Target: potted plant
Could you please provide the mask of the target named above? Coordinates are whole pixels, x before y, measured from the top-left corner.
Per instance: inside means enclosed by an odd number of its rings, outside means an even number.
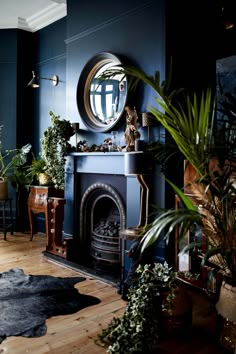
[[[46,163],[45,160],[40,157],[36,158],[33,154],[33,158],[30,165],[26,168],[26,177],[30,178],[29,179],[29,184],[35,183],[41,185],[49,185],[52,183],[51,180],[50,176],[45,172],[46,167]]]
[[[17,172],[20,167],[24,165],[27,161],[27,156],[31,149],[31,144],[27,144],[20,148],[12,149],[8,149],[4,151],[3,152],[2,145],[2,141],[0,141],[0,199],[7,199],[8,197],[8,182],[11,178],[13,180],[16,175],[17,177]],[[3,126],[0,126],[0,137],[1,139]],[[17,186],[17,184],[15,181],[15,185]]]
[[[49,175],[53,184],[56,189],[64,189],[64,171],[66,155],[71,149],[69,142],[70,137],[73,136],[74,132],[72,125],[69,121],[64,119],[60,119],[60,116],[55,115],[51,110],[49,114],[51,117],[51,125],[44,131],[43,136],[41,141],[42,149],[42,153],[41,157],[45,162],[46,166],[44,167],[44,171]]]
[[[187,251],[192,248],[204,246],[205,250],[202,256],[201,265],[210,265],[215,273],[221,274],[221,282],[219,299],[216,304],[216,309],[223,318],[223,329],[221,337],[221,343],[226,349],[233,351],[236,346],[236,312],[234,311],[236,300],[231,303],[229,301],[236,292],[236,202],[235,195],[236,159],[236,148],[235,129],[236,125],[235,102],[232,97],[222,97],[221,112],[216,112],[216,98],[211,89],[196,93],[182,91],[180,95],[169,95],[164,93],[155,77],[148,76],[140,69],[133,67],[125,67],[124,72],[132,77],[134,81],[141,80],[155,91],[157,106],[147,108],[167,131],[175,143],[176,148],[187,162],[186,166],[192,166],[196,178],[188,182],[191,195],[185,195],[172,181],[168,181],[182,202],[185,207],[179,209],[161,210],[141,240],[142,251],[154,244],[163,234],[167,243],[173,234],[173,230],[178,226],[180,238],[190,231],[194,224],[198,224],[201,228],[202,236],[199,241],[190,243],[183,251]],[[226,294],[228,306],[223,302]]]
[[[191,312],[191,305],[185,295],[184,302],[180,303],[177,297],[180,290],[176,272],[171,269],[166,262],[163,264],[159,263],[139,265],[134,275],[132,287],[130,287],[128,297],[128,303],[123,316],[118,318],[114,318],[102,331],[98,336],[96,343],[100,345],[108,347],[107,353],[117,353],[122,354],[131,353],[149,353],[153,348],[163,334],[163,330],[167,328],[165,324],[167,317],[163,313],[171,314]],[[178,310],[176,305],[178,302]],[[183,294],[181,294],[182,298],[183,301]]]

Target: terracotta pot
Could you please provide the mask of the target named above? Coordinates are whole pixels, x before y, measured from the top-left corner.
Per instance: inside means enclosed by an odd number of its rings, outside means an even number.
[[[4,177],[0,177],[0,199],[7,199],[8,197],[8,179]]]

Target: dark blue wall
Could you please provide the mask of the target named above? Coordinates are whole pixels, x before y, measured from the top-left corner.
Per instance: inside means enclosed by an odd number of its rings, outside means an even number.
[[[40,140],[44,131],[50,124],[49,110],[72,122],[79,122],[81,128],[80,135],[87,140],[89,144],[96,143],[101,144],[108,134],[95,134],[87,131],[77,108],[76,95],[77,85],[81,72],[88,60],[98,53],[104,51],[112,52],[121,58],[124,63],[131,62],[144,70],[152,76],[156,70],[160,71],[162,81],[166,76],[166,69],[172,56],[173,62],[173,87],[180,87],[201,88],[211,82],[215,73],[214,54],[212,32],[205,30],[211,28],[212,14],[209,7],[202,1],[184,1],[176,3],[172,0],[120,0],[119,5],[109,0],[67,0],[67,17],[60,20],[34,33],[30,33],[19,30],[0,30],[0,38],[2,49],[0,55],[1,94],[0,101],[0,124],[5,124],[7,147],[13,147],[17,144],[30,141],[33,145],[33,150],[37,155],[40,151]],[[59,85],[55,87],[47,80],[40,80],[40,88],[33,90],[26,86],[32,77],[31,70],[36,70],[41,77],[59,76]],[[146,88],[136,99],[135,105],[139,113],[147,110],[147,106],[154,103],[153,92]],[[166,196],[164,186],[159,181],[156,185],[157,196],[163,200]],[[159,133],[158,128],[151,132],[151,139]],[[123,133],[125,120],[119,129]],[[146,129],[140,132],[146,138]],[[173,199],[167,198],[169,202],[173,204]]]
[[[115,53],[125,61],[126,59],[138,66],[143,68],[147,73],[154,74],[155,70],[160,70],[162,79],[165,77],[165,0],[144,1],[140,0],[124,1],[119,1],[119,6],[115,6],[111,1],[105,0],[100,1],[98,7],[96,1],[82,1],[68,0],[67,45],[67,114],[73,119],[78,120],[82,123],[77,110],[76,101],[76,89],[79,76],[84,66],[90,58],[102,51],[107,51]],[[153,94],[146,94],[142,101],[135,102],[139,111],[146,111],[148,104],[152,102]],[[97,11],[90,11],[94,8]]]
[[[40,151],[40,139],[45,128],[50,124],[49,111],[52,110],[57,114],[72,121],[81,123],[81,128],[85,128],[77,109],[76,98],[76,88],[81,71],[88,60],[96,54],[102,51],[110,51],[142,68],[148,73],[153,74],[156,70],[160,71],[162,80],[166,75],[166,68],[172,56],[173,62],[173,81],[175,86],[194,87],[201,87],[211,81],[215,73],[213,28],[212,1],[206,4],[203,0],[199,1],[184,1],[176,3],[170,0],[121,0],[118,7],[111,0],[88,1],[67,0],[68,16],[34,33],[18,30],[0,30],[0,36],[2,48],[0,55],[1,90],[2,94],[0,98],[0,122],[6,124],[7,136],[8,144],[12,146],[30,138],[36,152]],[[32,90],[26,87],[27,83],[31,78],[31,70],[36,70],[43,77],[51,77],[57,73],[61,82],[55,88],[50,81],[42,80],[40,88],[36,90]],[[153,103],[153,93],[146,88],[143,96],[137,97],[136,107],[140,111],[146,111],[148,105]],[[104,136],[89,134],[88,138],[93,142],[99,142],[103,141]],[[18,133],[22,128],[24,124],[24,134]],[[11,131],[7,129],[8,125],[12,126]]]
[[[31,90],[32,92],[34,104],[34,113],[32,118],[34,123],[33,132],[34,149],[37,153],[41,151],[40,139],[43,135],[43,131],[50,125],[50,120],[49,111],[53,111],[56,115],[60,115],[62,119],[66,117],[66,49],[65,41],[66,35],[66,28],[67,22],[65,17],[49,26],[33,34],[34,40],[34,56],[32,61],[31,68],[37,72],[42,78],[51,78],[55,75],[59,75],[59,82],[58,86],[53,86],[52,81],[46,80],[40,80],[40,87],[36,89],[26,88]],[[32,75],[28,79],[29,82],[32,76]]]
[[[112,2],[105,0],[100,1],[99,6],[94,2],[67,0],[68,16],[33,34],[33,56],[31,68],[39,73],[43,77],[51,77],[57,73],[60,81],[58,87],[53,87],[49,81],[41,80],[39,89],[32,90],[32,100],[34,109],[32,117],[32,137],[35,153],[40,152],[40,139],[45,128],[50,124],[49,111],[52,110],[63,118],[68,119],[72,122],[80,122],[81,134],[81,139],[86,139],[89,144],[96,143],[102,143],[107,134],[95,134],[87,132],[77,108],[76,95],[77,84],[80,74],[84,66],[90,58],[102,51],[110,51],[122,58],[126,59],[139,66],[151,74],[159,69],[164,80],[165,72],[165,0],[141,1],[142,0],[120,1],[118,9]],[[147,88],[145,95],[138,98],[135,104],[139,111],[147,111],[147,105],[153,102],[153,95]],[[26,82],[31,79],[31,71],[28,75]],[[119,129],[123,131],[125,122]],[[97,11],[90,11],[94,7]],[[24,87],[25,91],[29,89]]]
[[[2,135],[1,138],[3,150],[17,148],[29,142],[32,142],[32,124],[31,126],[32,118],[31,94],[26,90],[25,73],[31,66],[31,57],[29,49],[31,42],[32,34],[19,30],[12,29],[10,30],[0,30],[0,37],[1,48],[0,55],[0,93],[0,125],[3,125]],[[13,199],[13,209],[15,214],[17,197],[15,188],[9,183],[9,194]]]
[[[16,114],[17,102],[17,37],[17,30],[2,30],[0,33],[0,40],[3,50],[0,51],[0,93],[1,91],[0,100],[0,124],[4,125],[3,130],[3,134],[1,138],[3,147],[3,149],[10,148],[15,148],[16,144],[16,126],[17,118]]]

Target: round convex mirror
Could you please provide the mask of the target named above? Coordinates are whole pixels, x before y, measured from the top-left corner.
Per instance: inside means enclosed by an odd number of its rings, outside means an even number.
[[[77,106],[82,120],[89,130],[96,132],[105,132],[111,130],[118,122],[124,110],[127,97],[127,80],[121,67],[120,72],[122,72],[111,77],[107,77],[102,78],[103,73],[115,66],[122,64],[118,57],[111,53],[106,52],[102,52],[93,57],[85,66],[81,73],[77,88]]]

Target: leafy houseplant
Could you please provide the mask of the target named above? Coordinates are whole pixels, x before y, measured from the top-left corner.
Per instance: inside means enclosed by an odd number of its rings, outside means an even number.
[[[153,89],[156,96],[155,100],[157,104],[155,107],[148,107],[149,110],[168,132],[176,144],[176,148],[195,171],[197,178],[190,182],[191,193],[197,203],[193,203],[192,199],[182,193],[180,189],[170,181],[169,182],[184,204],[185,210],[164,210],[157,217],[142,240],[142,251],[156,241],[163,232],[168,240],[174,227],[179,224],[182,236],[191,228],[192,224],[197,222],[203,227],[202,231],[204,235],[204,239],[208,248],[202,263],[207,261],[209,257],[221,253],[221,269],[236,280],[236,259],[234,255],[236,239],[235,204],[234,198],[235,192],[234,179],[236,175],[236,140],[235,136],[236,130],[236,116],[233,112],[234,106],[231,97],[224,98],[220,118],[216,113],[215,106],[216,98],[210,88],[200,93],[189,93],[182,90],[168,94],[167,86],[160,86],[159,76],[150,76],[140,69],[130,66],[124,67],[124,73],[130,76],[132,85],[136,84],[140,80]],[[112,75],[117,69],[109,70],[106,75]],[[190,247],[196,247],[193,243]],[[196,207],[201,204],[201,208]]]
[[[202,258],[201,265],[210,265],[212,273],[220,275],[221,284],[217,290],[218,300],[216,304],[216,309],[222,319],[221,324],[220,344],[227,350],[231,352],[235,351],[236,345],[236,313],[235,309],[236,295],[236,176],[236,116],[235,107],[236,99],[229,94],[218,97],[220,110],[215,110],[215,98],[208,90],[199,103],[195,95],[193,102],[187,98],[184,104],[178,109],[174,106],[158,101],[162,111],[157,108],[150,109],[154,115],[168,131],[186,160],[194,168],[196,177],[189,183],[190,197],[186,196],[172,183],[173,188],[185,207],[184,209],[164,211],[159,215],[142,240],[142,250],[157,240],[160,234],[164,231],[167,241],[175,225],[179,227],[180,235],[185,235],[195,223],[200,224],[202,236],[199,242],[191,242],[182,252],[196,247],[205,248]],[[196,141],[191,141],[192,136]]]
[[[235,306],[235,300],[229,307],[224,301],[223,297],[226,288],[225,284],[236,285],[236,191],[235,187],[236,169],[236,122],[235,103],[228,97],[223,101],[221,114],[216,112],[215,105],[216,98],[211,89],[207,89],[200,94],[185,93],[181,95],[168,96],[163,94],[158,83],[155,78],[147,75],[141,70],[131,67],[127,67],[123,71],[133,77],[134,81],[141,80],[146,84],[152,87],[157,97],[155,107],[149,107],[149,110],[162,125],[170,135],[175,143],[178,150],[195,172],[195,179],[189,182],[190,196],[185,195],[175,184],[169,181],[175,192],[183,203],[184,208],[160,211],[142,239],[142,252],[153,244],[163,233],[167,243],[178,225],[180,237],[184,236],[196,224],[200,225],[202,234],[200,241],[191,243],[182,251],[204,246],[205,250],[202,256],[202,265],[210,265],[214,271],[220,273],[223,278],[219,300],[215,306],[220,314],[227,319],[227,328],[236,321],[236,311],[232,311]],[[230,334],[222,335],[224,344],[233,332],[234,334],[228,342],[228,349],[233,350],[236,345],[235,327]],[[236,295],[236,288],[232,287],[227,299],[228,303],[234,292]],[[228,307],[232,309],[226,311]]]
[[[60,116],[56,116],[51,110],[49,114],[51,117],[51,125],[44,131],[43,136],[41,141],[42,149],[42,153],[41,158],[45,161],[46,165],[44,169],[46,173],[50,176],[53,184],[55,188],[64,190],[64,171],[66,154],[67,154],[71,147],[69,143],[69,139],[74,133],[72,125],[69,121],[64,119],[60,119]]]
[[[26,169],[26,177],[30,178],[29,179],[29,184],[35,183],[39,183],[41,185],[49,185],[50,183],[50,178],[45,171],[46,167],[46,163],[45,160],[40,157],[36,158],[34,155],[31,163]]]
[[[3,177],[9,177],[13,175],[15,169],[19,166],[20,166],[24,165],[27,161],[27,156],[31,149],[31,144],[27,144],[22,147],[23,148],[17,149],[10,149],[3,151],[2,148],[2,141],[0,140],[0,176]],[[1,139],[2,134],[2,130],[3,126],[0,126],[0,137]]]
[[[177,273],[173,272],[166,262],[164,264],[156,263],[153,265],[148,264],[144,266],[139,265],[136,271],[136,275],[133,282],[133,286],[129,289],[128,303],[122,318],[114,318],[109,324],[107,328],[102,330],[102,333],[98,335],[97,344],[108,347],[107,353],[117,353],[121,354],[130,353],[147,353],[151,351],[153,347],[160,337],[163,325],[162,311],[169,311],[172,306],[175,296],[175,292],[178,287],[176,280]],[[163,304],[163,294],[168,292],[167,300]]]
[[[5,192],[3,192],[2,197],[3,199],[7,197],[7,184],[9,179],[13,181],[15,187],[19,186],[18,185],[17,178],[18,174],[18,170],[27,162],[27,156],[31,149],[31,144],[27,144],[20,148],[12,149],[10,149],[3,151],[2,146],[2,141],[0,140],[0,176],[2,184],[4,184]],[[2,130],[3,126],[0,126],[0,138],[2,137]]]

